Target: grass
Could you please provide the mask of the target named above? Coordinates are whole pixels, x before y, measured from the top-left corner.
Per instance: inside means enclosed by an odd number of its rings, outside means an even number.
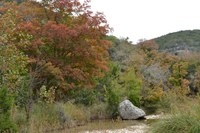
[[[38,103],[34,104],[31,114],[30,120],[31,121],[27,122],[25,112],[23,109],[16,108],[14,115],[13,113],[13,118],[15,121],[19,130],[19,132],[27,132],[32,133],[39,132],[37,133],[48,132],[52,132],[57,131],[61,132],[63,130],[68,130],[69,128],[73,128],[79,126],[84,126],[84,125],[92,120],[97,119],[103,119],[108,118],[106,110],[107,104],[95,104],[91,106],[85,106],[76,104],[69,102],[65,103],[56,103],[52,104],[42,103]]]
[[[25,111],[17,109],[15,112],[14,118],[19,128],[19,132],[28,132],[32,133],[39,132],[37,133],[50,132],[72,132],[74,133],[82,131],[103,130],[109,129],[112,130],[116,129],[125,128],[129,126],[138,124],[142,123],[146,123],[148,125],[152,126],[151,131],[153,133],[178,133],[176,132],[185,133],[200,133],[200,98],[191,98],[183,96],[179,96],[172,92],[168,92],[160,101],[157,106],[158,112],[163,112],[171,116],[161,120],[155,121],[148,123],[148,121],[123,121],[119,119],[115,120],[115,121],[110,119],[108,120],[94,121],[101,119],[109,118],[107,110],[107,104],[104,103],[94,104],[91,106],[85,106],[76,104],[69,102],[65,103],[43,104],[34,104],[33,109],[29,123],[27,123],[25,116]]]
[[[177,96],[173,95],[169,96],[168,94],[163,100],[163,106],[162,104],[163,109],[166,108],[168,109],[168,114],[169,112],[170,116],[164,119],[160,120],[152,125],[152,133],[179,133],[199,133],[200,131],[200,98],[191,98],[184,96]]]
[[[61,128],[60,118],[57,108],[57,106],[52,104],[47,105],[43,105],[44,104],[40,105],[36,105],[34,108],[32,116],[30,123],[30,127],[31,131],[39,130],[38,131],[38,132],[42,132],[50,130],[57,128]]]
[[[73,104],[69,102],[67,103],[62,105],[64,109],[65,114],[67,114],[69,119],[70,119],[72,123],[71,124],[74,122],[75,122],[75,125],[83,125],[87,122],[89,121],[89,115],[87,111],[86,109],[85,111],[85,108],[79,105]]]
[[[33,133],[37,132],[40,133],[52,131],[67,128],[70,126],[76,125],[79,123],[87,121],[87,116],[84,114],[86,114],[83,109],[77,106],[70,103],[63,104],[63,103],[48,104],[44,103],[38,103],[34,105],[31,113],[31,117],[29,123],[26,119],[25,111],[22,109],[16,109],[14,116],[14,119],[20,132],[26,132]]]

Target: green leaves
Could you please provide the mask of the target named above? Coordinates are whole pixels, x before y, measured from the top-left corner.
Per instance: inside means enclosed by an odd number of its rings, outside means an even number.
[[[123,74],[121,79],[123,83],[122,87],[123,86],[122,90],[123,89],[125,89],[125,92],[127,93],[125,93],[128,98],[134,105],[139,107],[141,103],[140,102],[142,101],[140,101],[142,97],[141,97],[142,81],[141,79],[137,78],[136,79],[136,75],[134,69],[130,69],[128,70]]]
[[[27,66],[27,57],[22,53],[13,45],[1,45],[0,48],[0,69],[1,73],[0,84],[1,88],[3,86],[5,86],[12,90],[15,90],[17,86],[18,86],[22,79],[21,80],[21,76],[22,76],[27,73],[26,64]]]
[[[0,132],[17,132],[16,127],[14,124],[13,120],[12,122],[11,113],[11,108],[13,104],[13,98],[11,94],[9,93],[7,88],[5,87],[0,87]]]

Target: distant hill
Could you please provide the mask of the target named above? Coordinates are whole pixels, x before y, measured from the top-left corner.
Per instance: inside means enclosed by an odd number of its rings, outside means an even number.
[[[159,45],[159,51],[169,52],[174,54],[178,54],[184,52],[200,52],[200,30],[185,30],[187,31],[182,31],[176,32],[161,36],[162,37],[155,38],[156,43]]]

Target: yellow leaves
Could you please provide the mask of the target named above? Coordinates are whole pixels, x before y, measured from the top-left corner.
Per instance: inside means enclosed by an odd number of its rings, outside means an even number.
[[[15,38],[18,42],[17,46],[19,46],[21,48],[26,48],[30,46],[31,45],[31,41],[29,41],[33,39],[33,36],[29,34],[21,32],[20,32],[16,34],[15,37]]]
[[[188,72],[187,71],[188,66],[188,62],[184,62],[183,61],[175,63],[172,67],[172,74],[170,78],[169,77],[169,82],[174,86],[185,86],[186,83],[188,84],[190,84],[185,81],[187,80],[185,78]]]
[[[172,74],[169,78],[169,82],[173,85],[174,88],[173,88],[178,95],[186,95],[189,91],[189,82],[186,78],[188,66],[188,62],[184,62],[183,61],[175,63],[172,67]]]
[[[158,86],[154,87],[156,88],[150,89],[146,92],[148,93],[147,96],[146,98],[145,96],[145,100],[151,102],[156,102],[160,100],[160,99],[164,94],[164,92],[162,88]]]
[[[175,63],[172,67],[173,71],[173,75],[179,78],[181,77],[185,77],[186,76],[188,72],[187,71],[188,66],[188,62],[186,62],[180,61],[182,62]]]
[[[184,96],[190,92],[189,87],[190,86],[185,86],[181,87],[183,86],[179,86],[174,88],[173,89],[174,93],[178,96]]]
[[[129,82],[130,81],[131,81],[136,78],[135,70],[131,68],[127,70],[121,78],[121,80]]]
[[[43,85],[40,89],[40,98],[43,98],[41,99],[48,103],[53,103],[55,100],[55,88],[57,88],[53,86],[48,89],[47,90],[46,86]]]
[[[26,67],[28,58],[20,52],[17,49],[14,45],[1,45],[0,48],[0,67],[1,75],[0,86],[5,86],[9,88],[10,89],[14,90],[17,88],[21,81],[21,76],[26,73],[27,73],[27,71]]]
[[[5,7],[4,14],[0,16],[0,70],[1,74],[0,81],[0,87],[4,86],[5,87],[9,88],[10,90],[15,91],[18,86],[19,88],[19,85],[21,81],[22,75],[26,74],[27,72],[26,65],[27,67],[27,62],[28,58],[23,53],[19,51],[13,43],[12,41],[16,39],[13,35],[16,28],[16,14],[14,14],[18,11],[14,9],[17,9],[13,7],[17,6],[11,2],[10,5],[5,4],[4,7]],[[0,11],[1,9],[3,7],[0,7]]]

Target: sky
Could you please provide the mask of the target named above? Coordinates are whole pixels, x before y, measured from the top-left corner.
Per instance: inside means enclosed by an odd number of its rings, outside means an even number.
[[[99,11],[104,13],[109,24],[114,30],[111,34],[115,36],[120,38],[124,38],[128,37],[133,43],[137,43],[139,39],[150,39],[158,37],[169,33],[178,31],[183,30],[187,30],[200,29],[200,0],[91,0],[90,6],[93,11]]]

